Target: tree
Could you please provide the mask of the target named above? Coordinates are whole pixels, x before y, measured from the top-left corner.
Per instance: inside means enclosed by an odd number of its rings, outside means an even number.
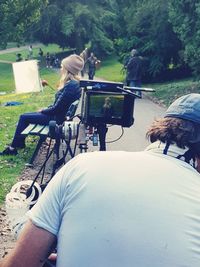
[[[103,55],[111,53],[113,50],[113,39],[117,32],[117,17],[113,5],[114,1],[106,0],[96,1],[88,0],[70,1],[64,0],[60,1],[54,0],[55,1],[50,1],[37,26],[33,28],[36,37],[43,42],[48,43],[54,42],[62,46],[76,48],[78,53],[89,43],[92,49],[94,49],[96,54]]]
[[[28,31],[29,27],[39,19],[41,10],[42,10],[47,3],[47,0],[28,0],[30,1],[22,0],[4,0],[0,1],[0,17],[1,21],[0,30],[0,45],[1,47],[5,47],[8,41],[15,41],[20,42],[22,38],[24,38],[26,32]]]
[[[200,75],[200,56],[199,58],[200,50],[200,45],[199,47],[200,39],[200,2],[197,0],[170,0],[170,7],[169,12],[170,20],[173,26],[174,30],[178,35],[182,42],[184,48],[183,52],[184,60],[192,68],[195,75],[199,77]]]
[[[179,60],[179,51],[181,47],[181,43],[177,36],[174,32],[171,24],[168,19],[168,3],[164,0],[156,0],[154,1],[145,0],[141,1],[133,1],[128,8],[127,5],[124,9],[124,18],[126,22],[127,32],[124,38],[125,42],[121,42],[122,46],[122,53],[125,53],[125,50],[129,52],[133,48],[137,48],[144,58],[148,59],[148,70],[149,74],[153,76],[157,76],[167,69],[171,61],[178,64]]]

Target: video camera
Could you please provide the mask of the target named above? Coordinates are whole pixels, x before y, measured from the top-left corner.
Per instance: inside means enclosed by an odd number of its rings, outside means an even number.
[[[78,122],[70,121],[66,121],[61,125],[56,124],[56,121],[50,121],[49,124],[49,136],[54,139],[62,139],[68,141],[69,141],[76,138],[78,133],[78,127],[79,123]]]
[[[107,124],[120,125],[123,127],[130,127],[134,122],[133,114],[134,108],[134,102],[137,95],[123,89],[123,83],[103,81],[85,80],[80,80],[80,86],[84,88],[82,99],[82,105],[81,114],[82,122],[87,125],[91,126],[95,126],[101,124]]]
[[[115,125],[119,125],[123,127],[131,127],[134,122],[134,116],[133,118],[135,98],[141,98],[135,93],[139,90],[149,92],[155,91],[154,89],[146,88],[128,87],[119,82],[115,82],[92,80],[80,80],[80,86],[82,89],[82,95],[80,103],[81,109],[80,113],[77,117],[81,120],[79,122],[67,121],[62,125],[57,125],[55,121],[50,122],[49,129],[50,136],[58,141],[62,139],[66,141],[69,144],[72,139],[76,139],[75,146],[78,144],[84,147],[87,142],[87,130],[93,128],[92,136],[94,145],[94,140],[95,134],[99,135],[100,150],[106,150],[106,142],[107,124]],[[72,156],[75,153],[71,153]]]

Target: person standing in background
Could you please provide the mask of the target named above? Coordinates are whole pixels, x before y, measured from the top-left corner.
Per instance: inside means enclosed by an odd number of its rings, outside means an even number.
[[[16,62],[19,62],[23,60],[21,53],[17,53],[16,56]]]
[[[40,58],[42,58],[44,53],[43,52],[43,51],[40,47],[39,50],[38,54]]]
[[[33,55],[33,49],[31,44],[28,49],[28,59],[32,59]]]
[[[100,63],[100,59],[99,61],[95,56],[93,52],[91,52],[90,56],[87,60],[85,64],[89,65],[88,66],[88,78],[89,80],[93,80],[95,75],[96,67],[96,65]]]
[[[137,87],[141,88],[142,69],[142,60],[138,53],[139,52],[135,49],[132,49],[131,54],[131,56],[127,62],[125,67],[127,71],[126,82],[127,82],[127,86],[133,87]],[[142,97],[142,95],[141,91],[136,91],[137,95],[141,97]]]
[[[51,62],[51,57],[49,52],[47,52],[46,57],[46,67],[49,68],[50,68]]]

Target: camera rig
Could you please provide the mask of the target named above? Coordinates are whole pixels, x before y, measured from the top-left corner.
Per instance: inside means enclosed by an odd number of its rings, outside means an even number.
[[[80,86],[82,89],[82,95],[80,100],[77,115],[75,115],[61,125],[57,125],[55,121],[50,121],[49,126],[49,134],[50,140],[54,139],[55,143],[50,152],[51,140],[47,154],[46,159],[40,169],[33,182],[37,180],[41,172],[43,171],[43,175],[41,181],[41,185],[43,180],[45,167],[47,162],[52,154],[55,153],[56,157],[55,163],[53,164],[53,168],[50,179],[52,178],[58,168],[66,162],[66,157],[68,153],[71,158],[76,155],[76,147],[79,145],[80,153],[87,152],[88,146],[87,144],[89,139],[93,141],[93,145],[99,145],[99,151],[106,151],[106,136],[108,129],[107,124],[118,125],[122,127],[131,127],[134,122],[134,104],[136,98],[140,98],[136,93],[136,91],[153,92],[155,89],[147,88],[129,87],[124,85],[123,83],[115,82],[91,80],[80,80]],[[60,157],[60,146],[64,141],[66,149],[62,150],[62,156]],[[79,122],[72,120],[78,116]],[[74,148],[72,148],[72,140]],[[92,133],[89,132],[92,128]]]
[[[151,92],[155,89],[147,88],[129,87],[119,82],[102,81],[94,80],[81,80],[80,85],[83,89],[81,109],[81,119],[82,123],[86,126],[91,126],[96,128],[96,131],[99,136],[99,150],[102,151],[106,150],[106,134],[108,129],[107,124],[115,125],[119,125],[123,127],[131,127],[134,122],[134,108],[135,98],[142,98],[136,94],[136,91]]]

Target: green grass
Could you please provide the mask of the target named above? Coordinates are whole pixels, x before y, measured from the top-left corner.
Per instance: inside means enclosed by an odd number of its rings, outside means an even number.
[[[0,151],[2,151],[6,145],[11,142],[20,114],[27,112],[36,111],[41,108],[47,106],[53,102],[55,92],[49,87],[45,87],[44,91],[39,93],[19,94],[15,94],[15,86],[13,72],[12,68],[12,64],[0,63],[0,93],[5,92],[5,95],[0,95]],[[24,168],[25,163],[28,162],[35,147],[34,138],[27,138],[27,147],[19,151],[19,155],[16,157],[0,157],[0,204],[4,200],[6,193],[10,190],[11,186],[15,183],[17,178],[20,174]],[[41,78],[47,80],[52,87],[56,88],[57,83],[59,79],[59,74],[52,70],[44,68],[40,68],[39,70]],[[57,45],[52,45],[47,47],[41,46],[45,54],[48,50],[50,53],[62,51]],[[1,60],[15,61],[16,57],[16,53],[9,53],[0,55]],[[17,106],[3,106],[6,102],[11,101],[18,101],[24,104]],[[27,50],[22,50],[21,54],[26,56]],[[38,48],[34,48],[34,54],[38,54]]]
[[[12,66],[13,65],[9,64],[0,63],[0,92],[6,92],[6,93],[14,91],[15,89],[14,79],[12,70]],[[0,103],[1,101],[1,95],[0,97]]]
[[[45,87],[43,92],[23,94],[14,94],[14,84],[12,70],[12,66],[8,64],[0,64],[1,82],[0,88],[0,92],[6,92],[6,95],[0,95],[0,151],[2,151],[6,145],[11,142],[20,114],[27,112],[37,111],[39,109],[47,106],[52,103],[55,93],[56,92],[49,87]],[[32,137],[26,139],[27,146],[25,149],[19,150],[19,155],[16,157],[7,156],[3,157],[0,157],[0,204],[4,199],[6,194],[10,190],[11,186],[15,183],[17,178],[23,170],[25,165],[29,160],[33,152],[35,145],[34,138]],[[39,70],[41,79],[46,79],[52,87],[56,88],[57,83],[59,79],[59,74],[52,70],[43,68]],[[17,106],[4,106],[2,105],[10,101],[18,101],[24,104]]]
[[[169,106],[175,99],[185,94],[194,93],[200,93],[200,83],[192,81],[192,79],[188,79],[186,80],[182,80],[170,82],[168,82],[160,84],[155,84],[147,85],[147,87],[150,87],[156,90],[154,93],[148,93],[150,97],[160,103],[166,105],[164,106]]]
[[[122,69],[123,65],[119,62],[117,61],[115,56],[111,57],[110,56],[107,60],[103,60],[101,63],[101,65],[100,69],[96,71],[96,76],[99,77],[100,77],[106,80],[118,82],[124,81],[125,77],[125,75],[122,71]]]

